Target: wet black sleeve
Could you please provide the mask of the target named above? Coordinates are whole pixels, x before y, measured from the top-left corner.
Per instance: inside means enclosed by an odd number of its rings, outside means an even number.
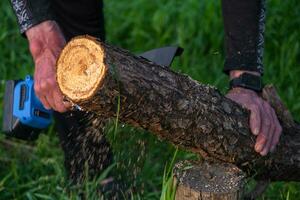
[[[55,14],[56,20],[59,24],[61,28],[62,28],[67,40],[75,36],[79,35],[88,34],[101,39],[104,40],[105,31],[104,28],[103,5],[102,0],[52,0],[52,7]]]
[[[226,55],[224,67],[224,72],[227,73],[231,70],[244,70],[255,71],[263,74],[263,62],[262,64],[263,53],[265,21],[265,0],[222,0],[222,8],[224,24],[225,36],[225,41]]]
[[[51,5],[49,0],[11,0],[11,3],[17,17],[20,30],[22,34],[27,30],[33,26],[46,20],[53,20],[54,16],[52,11],[50,7]]]
[[[103,5],[102,0],[35,0],[11,0],[12,6],[18,19],[18,23],[20,28],[21,33],[23,33],[30,28],[35,25],[44,21],[49,20],[55,20],[60,26],[67,40],[75,36],[79,35],[88,34],[100,38],[104,40],[104,32]]]

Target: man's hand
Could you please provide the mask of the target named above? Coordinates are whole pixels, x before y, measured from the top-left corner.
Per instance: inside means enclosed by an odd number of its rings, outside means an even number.
[[[264,156],[270,151],[273,152],[279,140],[282,130],[282,128],[272,107],[255,92],[251,90],[237,87],[230,90],[226,96],[232,100],[240,104],[245,107],[251,111],[250,118],[250,128],[252,133],[257,136],[255,147],[255,150],[259,153]],[[231,79],[239,76],[243,72],[239,71],[232,71],[230,74]]]
[[[63,101],[63,96],[61,92],[58,87],[56,79],[56,62],[59,55],[66,42],[62,33],[59,27],[56,22],[52,21],[45,21],[27,30],[26,33],[29,42],[29,46],[35,65],[34,81],[34,86],[35,92],[37,96],[40,100],[46,109],[53,109],[59,112],[65,112],[70,108],[70,104]]]

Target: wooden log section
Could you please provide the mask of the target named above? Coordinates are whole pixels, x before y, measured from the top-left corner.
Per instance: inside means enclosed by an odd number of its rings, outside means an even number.
[[[232,164],[226,163],[210,162],[204,161],[200,162],[182,161],[176,164],[174,168],[174,179],[176,184],[177,182],[177,187],[175,199],[178,200],[221,200],[242,200],[244,196],[245,174],[238,168]]]
[[[109,118],[118,116],[119,121],[149,130],[160,138],[168,141],[182,148],[202,155],[205,159],[211,158],[235,164],[250,175],[255,175],[257,179],[265,179],[287,181],[300,181],[300,127],[293,120],[276,95],[273,88],[266,88],[264,95],[273,105],[276,110],[283,128],[283,134],[275,152],[267,156],[263,157],[254,151],[255,137],[251,134],[248,123],[249,119],[249,112],[237,104],[223,96],[216,88],[202,84],[185,75],[173,71],[165,67],[159,66],[119,48],[114,47],[88,36],[79,36],[70,41],[63,50],[57,62],[57,80],[60,88],[67,99],[78,105],[84,110],[94,112],[101,118]]]

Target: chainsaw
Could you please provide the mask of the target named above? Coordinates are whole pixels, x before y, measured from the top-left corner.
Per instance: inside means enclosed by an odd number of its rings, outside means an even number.
[[[34,81],[31,75],[27,75],[24,80],[10,80],[6,81],[5,88],[4,99],[3,122],[2,130],[8,137],[12,137],[20,139],[33,141],[37,139],[41,131],[45,129],[51,125],[53,121],[53,110],[47,110],[42,104],[35,94],[34,89]],[[138,56],[161,66],[165,66],[169,67],[173,61],[174,57],[182,55],[183,49],[176,46],[170,46],[151,50],[138,55]]]

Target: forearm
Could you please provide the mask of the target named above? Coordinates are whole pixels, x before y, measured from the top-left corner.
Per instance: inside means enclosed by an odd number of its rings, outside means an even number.
[[[226,54],[226,58],[224,66],[224,70],[227,74],[231,71],[247,71],[256,72],[256,74],[263,74],[263,64],[262,62],[264,37],[263,39],[264,29],[265,13],[264,0],[222,0],[222,7],[224,23],[225,37]],[[240,74],[235,72],[230,74]]]
[[[51,54],[55,54],[54,57],[58,57],[57,49],[62,49],[65,44],[65,40],[60,28],[56,22],[51,20],[47,20],[40,23],[39,24],[32,27],[25,32],[25,34],[28,40],[29,44],[29,48],[33,58],[35,62],[37,62],[39,58],[44,57],[40,55],[43,54],[48,50]]]

